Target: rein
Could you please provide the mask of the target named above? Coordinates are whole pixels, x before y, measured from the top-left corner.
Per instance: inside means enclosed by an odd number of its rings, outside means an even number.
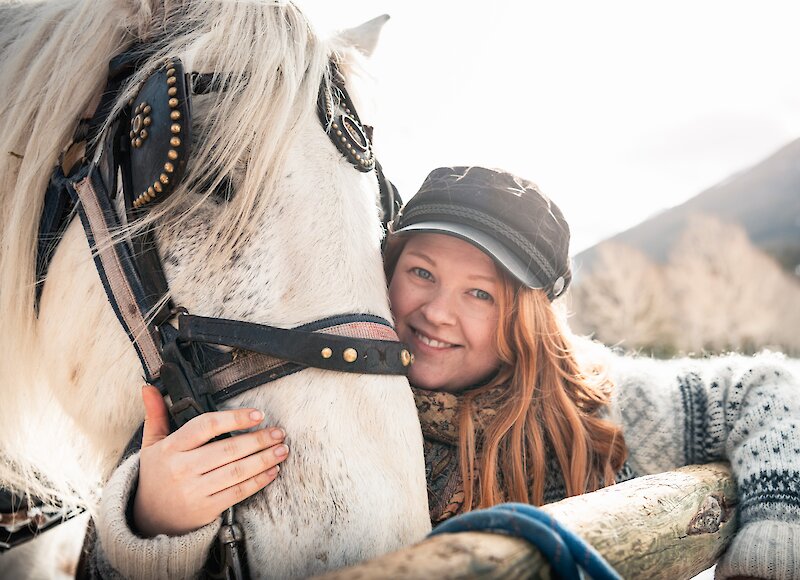
[[[128,223],[144,215],[148,208],[170,196],[184,175],[191,152],[191,95],[227,90],[217,75],[186,74],[179,59],[167,59],[139,88],[137,95],[112,119],[111,113],[123,86],[140,64],[141,47],[134,47],[112,60],[107,85],[93,118],[79,124],[72,143],[96,143],[75,167],[57,166],[51,176],[41,217],[36,280],[42,280],[55,247],[76,213],[80,217],[89,245],[96,250],[94,261],[108,300],[138,355],[146,382],[157,386],[166,399],[175,428],[203,413],[216,410],[220,403],[247,390],[310,367],[359,374],[406,375],[413,358],[397,336],[390,322],[374,315],[359,313],[344,314],[288,329],[242,321],[195,316],[172,302],[151,226],[130,236],[128,241],[115,243],[111,234],[124,225],[113,205],[120,173]],[[350,164],[359,172],[376,172],[385,226],[401,204],[399,197],[372,153],[371,129],[361,123],[335,63],[331,62],[331,83],[322,82],[317,105],[322,128]],[[224,515],[219,540],[223,563],[219,578],[247,578],[242,532],[234,520],[232,507]],[[231,348],[227,353],[210,344]],[[37,286],[37,307],[41,288]]]

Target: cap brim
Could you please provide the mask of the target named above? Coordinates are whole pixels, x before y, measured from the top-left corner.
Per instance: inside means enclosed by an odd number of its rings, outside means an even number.
[[[427,221],[408,225],[394,232],[395,234],[416,233],[432,233],[449,235],[459,238],[472,244],[491,257],[516,279],[526,286],[533,289],[542,289],[546,286],[530,271],[527,264],[494,238],[478,229],[462,224],[440,221]]]

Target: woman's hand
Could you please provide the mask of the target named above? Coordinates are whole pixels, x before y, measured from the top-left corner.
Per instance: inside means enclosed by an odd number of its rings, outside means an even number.
[[[141,390],[146,412],[140,461],[140,474],[134,501],[133,522],[139,534],[150,537],[160,534],[179,535],[192,531],[211,522],[229,507],[254,494],[276,478],[279,470],[278,464],[287,457],[288,449],[284,443],[285,433],[279,428],[265,428],[206,444],[217,436],[234,431],[254,428],[263,418],[263,413],[254,409],[240,409],[206,413],[193,419],[173,433],[169,433],[167,408],[158,390],[150,385]]]

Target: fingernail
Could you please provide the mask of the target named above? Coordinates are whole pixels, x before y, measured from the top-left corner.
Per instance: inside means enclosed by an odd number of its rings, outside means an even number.
[[[279,472],[280,468],[281,467],[277,466],[277,465],[267,470],[266,473],[267,475],[272,476],[276,475]]]
[[[250,412],[249,417],[254,421],[260,421],[262,420],[264,416],[262,412],[257,410],[255,410]]]
[[[275,447],[274,452],[275,456],[280,457],[284,456],[288,454],[288,447],[284,444],[282,444]]]
[[[271,430],[271,436],[275,439],[282,439],[285,437],[285,433],[282,429],[278,428],[275,428]]]

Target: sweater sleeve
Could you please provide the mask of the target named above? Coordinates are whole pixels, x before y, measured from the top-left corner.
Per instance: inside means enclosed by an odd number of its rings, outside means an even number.
[[[137,452],[123,462],[116,470],[104,488],[97,518],[97,537],[92,564],[94,575],[105,580],[130,579],[160,579],[193,578],[199,575],[207,558],[221,524],[219,519],[190,533],[174,537],[161,535],[151,538],[142,538],[132,530],[127,518],[128,506],[138,481],[139,456]]]
[[[717,578],[743,576],[789,580],[800,578],[800,383],[783,358],[777,355],[765,354],[754,357],[731,356],[700,360],[655,361],[651,359],[622,357],[614,360],[611,372],[617,383],[615,412],[622,423],[633,466],[639,473],[654,473],[685,465],[721,460],[730,462],[739,490],[739,531],[717,568]]]

